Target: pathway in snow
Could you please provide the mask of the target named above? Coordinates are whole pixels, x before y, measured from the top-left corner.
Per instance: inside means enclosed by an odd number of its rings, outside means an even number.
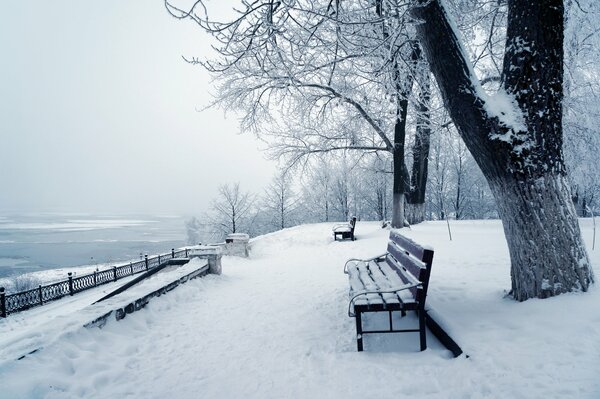
[[[224,275],[194,280],[164,296],[154,299],[147,308],[119,322],[110,322],[102,329],[81,329],[66,334],[44,350],[18,362],[8,362],[0,367],[0,398],[330,398],[401,397],[407,395],[436,398],[528,398],[593,397],[600,392],[595,380],[600,368],[600,318],[593,311],[600,297],[597,290],[585,295],[575,294],[549,300],[517,304],[501,297],[508,280],[508,261],[500,223],[456,224],[453,243],[447,240],[445,224],[431,223],[416,227],[407,234],[436,248],[432,277],[431,303],[452,322],[459,341],[471,358],[451,359],[448,352],[431,340],[428,351],[418,352],[418,334],[396,334],[383,337],[368,337],[365,353],[355,352],[354,320],[347,316],[347,281],[342,269],[345,258],[371,256],[384,251],[387,233],[375,224],[358,222],[356,242],[332,242],[329,224],[301,226],[254,240],[250,259],[223,258]],[[475,244],[473,257],[480,262],[465,261],[465,248]],[[576,324],[586,322],[584,330]]]

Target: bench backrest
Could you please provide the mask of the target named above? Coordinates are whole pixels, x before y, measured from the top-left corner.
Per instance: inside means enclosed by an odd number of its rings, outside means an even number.
[[[411,240],[394,231],[391,231],[388,243],[386,261],[398,274],[404,283],[415,283],[418,281],[422,283],[422,288],[413,287],[410,291],[420,304],[424,305],[425,300],[428,287],[434,251],[423,247]]]
[[[349,223],[351,227],[351,231],[353,232],[354,231],[357,218],[356,217],[352,217],[352,218]]]

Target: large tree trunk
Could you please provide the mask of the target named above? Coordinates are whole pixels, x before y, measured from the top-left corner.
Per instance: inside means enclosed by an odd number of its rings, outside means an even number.
[[[532,180],[515,180],[495,181],[490,187],[496,198],[499,212],[502,219],[512,263],[511,276],[513,295],[518,301],[534,297],[543,298],[574,290],[586,290],[592,279],[586,251],[579,239],[580,233],[576,212],[570,201],[570,190],[566,177],[559,175],[552,175]]]
[[[405,151],[406,119],[408,103],[408,99],[404,98],[398,101],[397,114],[394,133],[393,168],[392,212],[392,219],[391,223],[393,228],[400,228],[404,227],[405,216],[404,207],[405,201],[406,179],[407,173],[404,159],[405,155]]]
[[[405,212],[405,193],[409,191],[410,183],[410,178],[405,163],[405,150],[406,128],[408,105],[408,98],[412,90],[414,79],[412,76],[406,76],[404,82],[401,82],[401,78],[396,59],[394,62],[394,79],[396,83],[396,101],[397,105],[396,114],[396,119],[394,129],[393,170],[394,176],[393,180],[392,215],[392,228],[401,228],[405,226],[406,217]],[[411,54],[411,62],[415,67],[421,57],[421,52],[418,44],[413,43]]]
[[[398,55],[394,55],[390,61],[392,62],[392,76],[395,86],[396,91],[395,95],[396,107],[396,111],[394,127],[394,139],[392,152],[393,174],[392,201],[392,215],[391,226],[394,228],[400,228],[404,227],[405,215],[404,211],[405,197],[405,185],[406,187],[405,175],[407,174],[404,160],[405,152],[406,122],[406,118],[408,106],[407,91],[403,83],[398,62]],[[386,11],[382,0],[376,0],[375,3],[377,16],[382,17],[382,37],[386,42],[389,38],[389,34],[384,16]],[[390,53],[395,53],[401,50],[396,48],[390,48]],[[410,86],[412,88],[412,80],[409,76]]]
[[[418,0],[422,5],[413,10],[414,16],[424,22],[417,26],[417,32],[447,108],[464,141],[484,174],[495,197],[503,223],[511,259],[512,293],[520,301],[535,297],[543,298],[570,291],[585,290],[594,281],[588,257],[583,244],[566,177],[562,149],[562,95],[564,11],[562,0],[509,0],[509,8],[505,59],[503,69],[504,94],[491,102],[484,93],[462,50],[457,34],[450,25],[448,15],[438,0]]]
[[[428,171],[428,162],[430,146],[431,125],[430,114],[430,98],[431,100],[429,71],[428,69],[422,73],[421,86],[417,107],[417,119],[415,141],[413,147],[413,161],[409,192],[406,197],[406,203],[405,214],[407,221],[411,224],[416,224],[425,220],[425,199]]]
[[[408,97],[411,93],[414,79],[412,75],[402,76],[399,65],[401,49],[392,40],[389,50],[393,57],[390,61],[392,64],[393,81],[395,85],[396,115],[394,127],[394,139],[392,152],[393,162],[392,214],[391,226],[394,228],[401,228],[405,226],[405,195],[409,182],[409,177],[407,169],[405,165],[405,153],[406,121],[408,106]],[[384,17],[387,13],[383,0],[376,0],[375,3],[377,16],[382,17],[382,37],[386,42],[390,37]],[[420,49],[416,43],[411,44],[411,62],[416,65],[417,61],[422,57]]]
[[[420,223],[425,220],[425,204],[420,202],[414,203],[409,201],[408,197],[407,195],[407,200],[405,205],[405,209],[404,209],[406,221],[411,225]]]

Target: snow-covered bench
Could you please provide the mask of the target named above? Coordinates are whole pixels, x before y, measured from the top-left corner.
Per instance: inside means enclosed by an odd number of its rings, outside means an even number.
[[[341,239],[351,239],[353,242],[355,239],[354,233],[356,222],[356,217],[352,217],[352,219],[347,223],[338,224],[334,225],[332,229],[334,238],[334,242],[338,237]]]
[[[349,277],[350,290],[349,294],[350,300],[348,311],[349,316],[356,318],[357,342],[358,351],[363,351],[363,334],[380,333],[420,332],[420,350],[426,350],[426,322],[425,303],[434,250],[422,246],[394,231],[391,231],[386,253],[376,257],[364,260],[354,259],[347,260],[343,270]],[[389,312],[389,330],[363,330],[361,314],[368,312]],[[400,311],[402,316],[406,316],[406,311],[417,311],[419,328],[398,330],[394,329],[391,314],[395,311]]]

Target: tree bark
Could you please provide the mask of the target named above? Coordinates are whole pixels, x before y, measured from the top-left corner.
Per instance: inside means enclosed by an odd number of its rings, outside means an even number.
[[[392,215],[391,226],[394,228],[401,228],[405,226],[405,193],[407,190],[409,178],[405,163],[406,120],[408,108],[408,97],[412,89],[414,79],[412,75],[405,76],[401,76],[399,61],[401,48],[392,48],[390,43],[390,52],[393,58],[389,61],[392,63],[392,76],[395,87],[396,113],[394,127],[394,138],[392,150],[393,168],[392,209]],[[383,17],[387,14],[382,0],[375,0],[376,13],[379,17]],[[420,56],[420,50],[418,45],[413,44],[411,47],[411,62],[415,63]],[[382,18],[382,37],[386,42],[389,38],[389,33],[386,25],[385,18]]]
[[[420,223],[425,220],[425,203],[412,203],[407,200],[404,211],[405,213],[406,221],[411,225]]]
[[[502,219],[511,259],[511,277],[513,296],[518,300],[524,300],[535,297],[544,298],[575,290],[586,290],[592,281],[592,276],[586,251],[580,239],[580,232],[576,212],[570,201],[570,189],[566,177],[559,175],[549,175],[533,181],[513,180],[496,181],[490,187],[496,198],[498,209]]]
[[[405,217],[404,205],[405,201],[405,194],[407,183],[406,179],[407,173],[405,163],[405,149],[406,121],[408,102],[407,98],[402,98],[398,101],[396,121],[394,131],[393,170],[392,211],[392,219],[391,223],[393,228],[400,228],[404,227]],[[399,96],[403,96],[405,93],[399,93]]]
[[[394,129],[393,169],[394,175],[393,181],[392,216],[391,227],[396,228],[401,228],[405,226],[406,217],[405,212],[405,193],[410,191],[410,178],[405,163],[405,150],[406,128],[408,105],[408,98],[412,90],[414,79],[413,75],[405,77],[406,81],[401,85],[399,68],[395,59],[394,64],[394,76],[396,83],[397,99],[396,119]],[[417,43],[413,43],[411,53],[411,62],[415,67],[421,57],[421,50]]]
[[[410,183],[410,187],[406,199],[405,217],[410,224],[416,224],[425,220],[425,199],[428,171],[428,162],[430,146],[431,125],[430,110],[430,102],[431,96],[429,70],[427,69],[420,80],[421,86],[417,108],[417,120],[415,140],[413,147],[413,162]]]
[[[495,197],[503,224],[511,259],[512,295],[520,301],[535,297],[544,298],[566,292],[581,290],[586,291],[593,280],[590,264],[581,236],[566,177],[562,148],[562,101],[564,9],[562,0],[509,0],[506,50],[502,77],[506,98],[511,99],[516,115],[510,119],[487,98],[468,63],[457,35],[449,22],[449,17],[439,0],[419,0],[420,5],[413,9],[413,15],[423,22],[417,26],[417,32],[447,108],[460,134],[486,178]]]
[[[462,219],[463,215],[461,192],[463,177],[463,168],[462,163],[463,161],[461,155],[459,154],[457,173],[456,193],[455,202],[455,217],[457,220]]]

